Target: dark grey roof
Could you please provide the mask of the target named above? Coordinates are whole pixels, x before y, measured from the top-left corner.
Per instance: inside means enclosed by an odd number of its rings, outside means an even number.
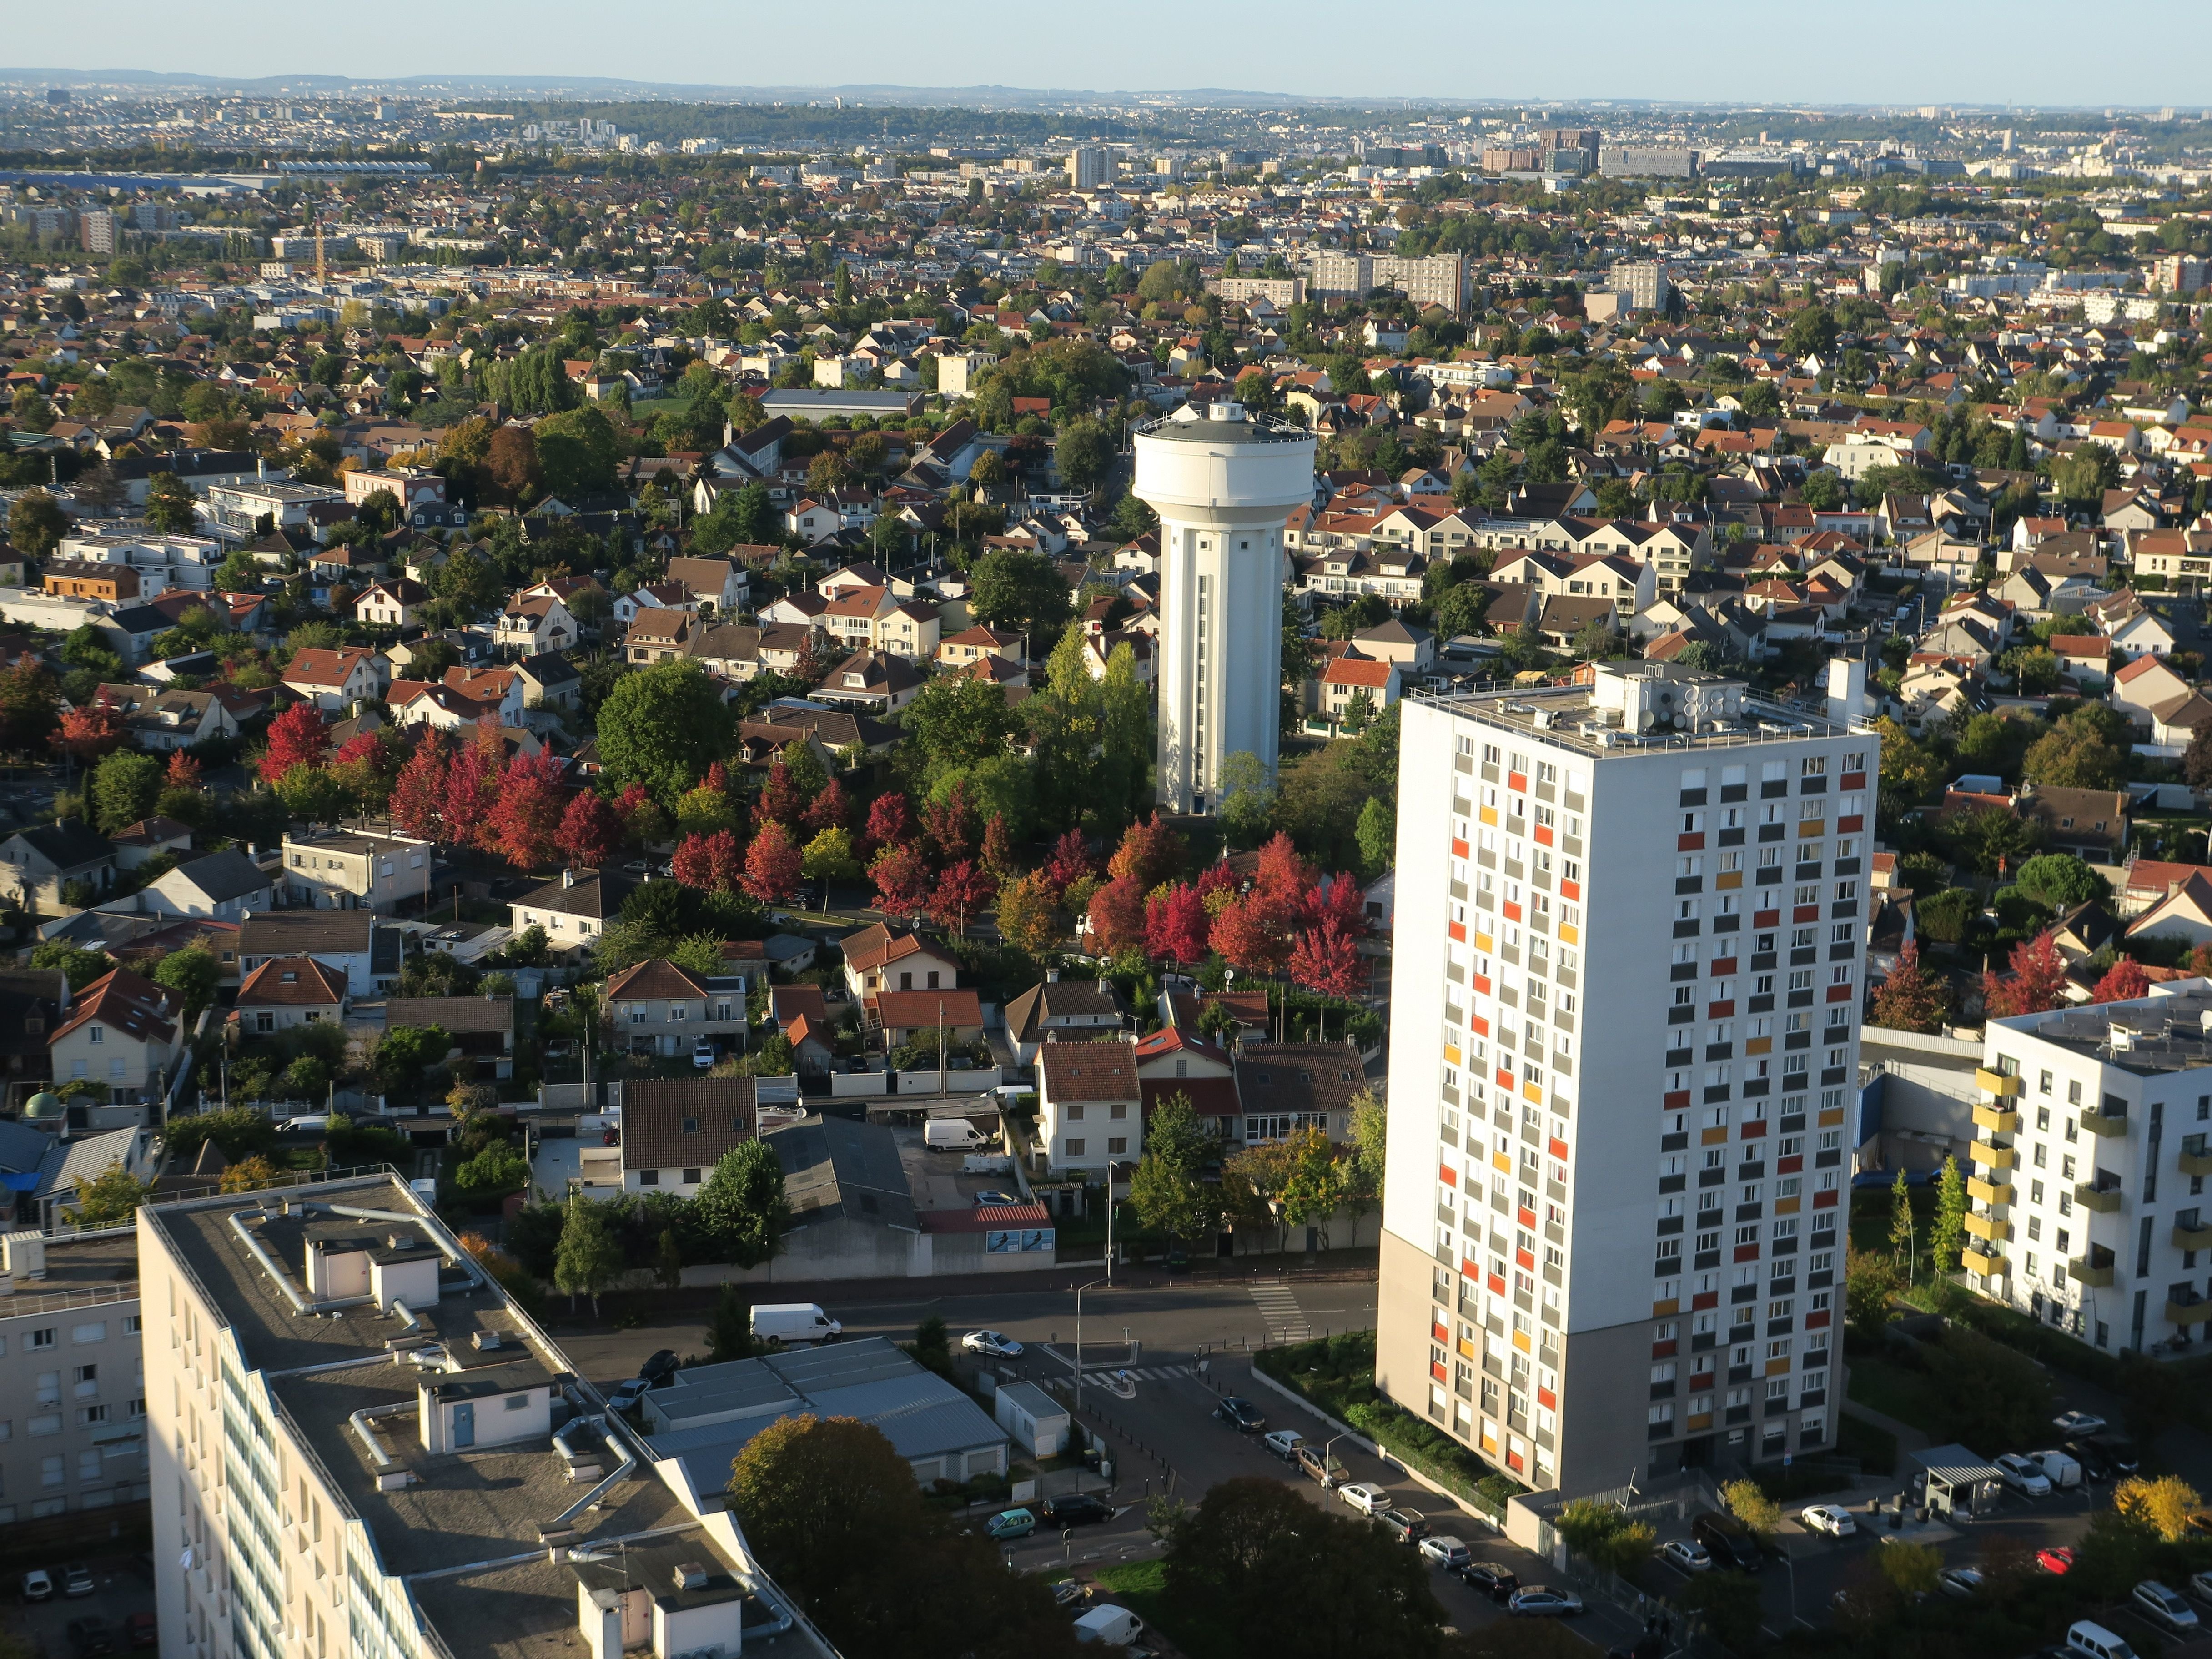
[[[365,910],[301,909],[253,913],[242,920],[239,950],[246,956],[356,954],[373,950],[373,934],[392,931],[396,947],[397,932],[376,927],[374,914]]]
[[[844,1218],[909,1231],[919,1231],[913,1200],[893,1132],[886,1126],[814,1116],[766,1133],[763,1138],[775,1152],[785,1174],[787,1191],[796,1226],[841,1214]]]
[[[112,859],[115,852],[111,843],[81,820],[70,817],[51,824],[35,825],[16,830],[9,839],[18,841],[58,870],[64,871]]]
[[[207,854],[175,866],[173,873],[181,874],[211,901],[220,902],[264,890],[271,886],[270,876],[235,848]]]
[[[1010,1036],[1024,1042],[1044,1029],[1044,1022],[1051,1018],[1072,1018],[1121,1015],[1124,1008],[1119,993],[1111,983],[1091,980],[1043,981],[1014,998],[1006,1005],[1005,1024]]]
[[[173,625],[173,619],[164,611],[150,605],[137,605],[118,610],[105,619],[107,624],[131,635],[157,635]]]
[[[606,921],[618,916],[623,902],[637,884],[620,872],[583,870],[574,872],[573,884],[565,885],[557,878],[514,902],[523,908]]]

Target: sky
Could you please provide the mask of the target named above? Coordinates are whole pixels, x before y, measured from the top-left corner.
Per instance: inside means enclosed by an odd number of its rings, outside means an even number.
[[[613,9],[591,0],[470,0],[382,25],[289,0],[228,0],[213,12],[164,0],[110,0],[100,7],[25,6],[9,22],[4,53],[21,68],[166,69],[223,76],[335,72],[362,79],[463,72],[556,77],[597,75],[723,86],[983,85],[1107,91],[1221,88],[1347,98],[1664,99],[1742,106],[1765,102],[2212,106],[2212,39],[2202,0],[2134,0],[2118,28],[2077,0],[1860,0],[1848,6],[1784,0],[1585,0],[1555,6],[1476,0],[1371,9],[1317,0],[1127,0],[1110,8],[981,0],[933,11],[903,0],[840,0],[828,8],[734,0],[638,0]]]

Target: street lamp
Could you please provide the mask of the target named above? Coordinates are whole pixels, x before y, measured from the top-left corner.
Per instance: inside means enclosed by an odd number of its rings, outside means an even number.
[[[1101,1279],[1077,1287],[1075,1291],[1076,1304],[1076,1334],[1073,1359],[1073,1402],[1072,1415],[1079,1423],[1083,1377],[1081,1360],[1082,1336],[1082,1297],[1085,1291],[1110,1284],[1109,1280]]]
[[[1106,1164],[1107,1249],[1105,1285],[1110,1288],[1115,1261],[1114,1222],[1116,1206],[1114,1189],[1115,1174],[1120,1160],[1109,1158]]]

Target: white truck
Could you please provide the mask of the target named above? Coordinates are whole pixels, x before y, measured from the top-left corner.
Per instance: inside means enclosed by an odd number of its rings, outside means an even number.
[[[1074,1621],[1074,1632],[1079,1643],[1095,1643],[1127,1648],[1141,1636],[1146,1627],[1142,1620],[1127,1609],[1109,1604],[1094,1607]]]
[[[756,1341],[779,1342],[785,1345],[815,1344],[833,1340],[842,1336],[842,1323],[830,1318],[818,1304],[755,1304],[750,1310],[750,1331]]]
[[[2083,1470],[2079,1462],[2069,1455],[2057,1450],[2040,1450],[2027,1454],[2028,1461],[2039,1467],[2055,1492],[2077,1487],[2082,1484]]]

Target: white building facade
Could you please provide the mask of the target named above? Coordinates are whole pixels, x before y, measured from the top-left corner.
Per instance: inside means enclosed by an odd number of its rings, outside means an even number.
[[[1133,491],[1159,514],[1162,562],[1157,796],[1172,811],[1204,813],[1219,803],[1224,757],[1249,751],[1273,779],[1279,726],[1281,594],[1285,568],[1284,531],[1289,513],[1312,500],[1314,440],[1303,428],[1249,416],[1241,404],[1223,402],[1202,413],[1189,406],[1138,433]]]
[[[1601,667],[1593,684],[1528,692],[1411,700],[1403,704],[1387,1178],[1378,1328],[1378,1386],[1486,1459],[1539,1489],[1589,1490],[1683,1467],[1747,1465],[1832,1446],[1840,1398],[1846,1109],[1856,1080],[1863,898],[1878,741],[1870,732],[1749,698],[1740,682],[1653,665]]]

